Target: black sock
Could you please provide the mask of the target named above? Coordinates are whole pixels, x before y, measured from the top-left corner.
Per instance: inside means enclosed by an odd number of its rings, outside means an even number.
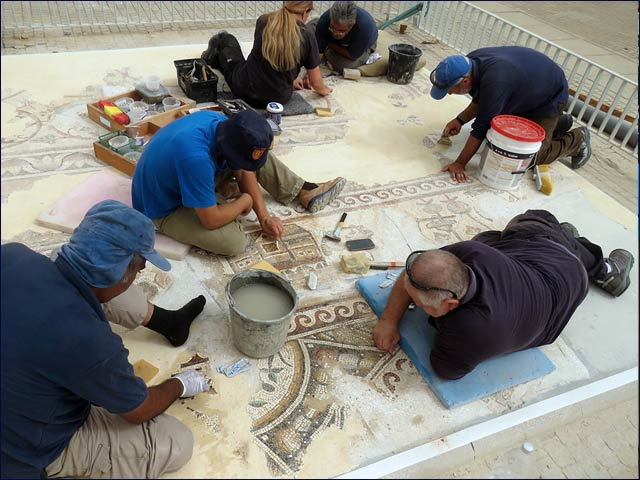
[[[302,187],[302,190],[311,190],[317,188],[318,186],[317,184],[308,182],[305,181]]]
[[[190,326],[193,320],[200,314],[204,307],[206,300],[204,296],[200,295],[189,302],[178,310],[173,311],[164,309],[155,305],[153,314],[146,327],[165,336],[173,346],[179,346],[185,343],[189,335]]]

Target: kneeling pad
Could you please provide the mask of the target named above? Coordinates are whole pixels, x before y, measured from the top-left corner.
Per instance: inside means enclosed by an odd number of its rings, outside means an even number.
[[[398,43],[403,43],[402,41],[396,38],[387,32],[383,31],[379,31],[379,33],[376,50],[381,56],[377,61],[369,65],[363,65],[358,68],[362,76],[369,77],[373,77],[386,75],[387,73],[389,61],[389,46]],[[416,68],[416,72],[426,65],[426,59],[424,53],[419,59]]]
[[[538,347],[493,358],[481,363],[470,373],[458,380],[448,380],[437,376],[430,363],[430,353],[437,330],[427,323],[428,315],[420,308],[406,311],[400,323],[400,345],[440,401],[449,409],[492,394],[505,389],[531,380],[551,372],[556,367]],[[386,306],[392,286],[380,289],[379,284],[386,280],[386,272],[376,275],[364,277],[356,281],[357,288],[379,318]]]

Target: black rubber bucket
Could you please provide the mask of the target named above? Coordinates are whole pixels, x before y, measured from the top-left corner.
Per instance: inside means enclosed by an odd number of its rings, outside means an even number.
[[[398,84],[409,84],[413,78],[418,62],[423,52],[417,47],[407,44],[394,44],[389,46],[389,62],[388,66],[387,79],[392,82]]]

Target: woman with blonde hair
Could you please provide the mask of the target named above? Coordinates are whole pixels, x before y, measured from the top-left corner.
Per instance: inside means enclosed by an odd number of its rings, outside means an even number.
[[[319,70],[320,57],[314,31],[304,26],[314,5],[311,1],[284,1],[281,10],[260,16],[256,23],[253,48],[246,61],[243,55],[237,39],[226,31],[221,31],[209,40],[208,49],[202,53],[202,58],[213,68],[220,70],[235,96],[244,100],[253,107],[264,108],[271,100],[284,104],[291,98],[295,82],[302,66],[306,68],[310,86],[321,96],[328,95],[332,90],[325,85]]]

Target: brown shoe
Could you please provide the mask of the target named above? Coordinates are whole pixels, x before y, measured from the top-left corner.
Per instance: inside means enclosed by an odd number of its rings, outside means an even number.
[[[324,207],[338,196],[346,184],[346,179],[341,177],[334,178],[334,180],[320,184],[315,188],[311,190],[301,190],[298,196],[300,203],[313,214],[323,209]]]

